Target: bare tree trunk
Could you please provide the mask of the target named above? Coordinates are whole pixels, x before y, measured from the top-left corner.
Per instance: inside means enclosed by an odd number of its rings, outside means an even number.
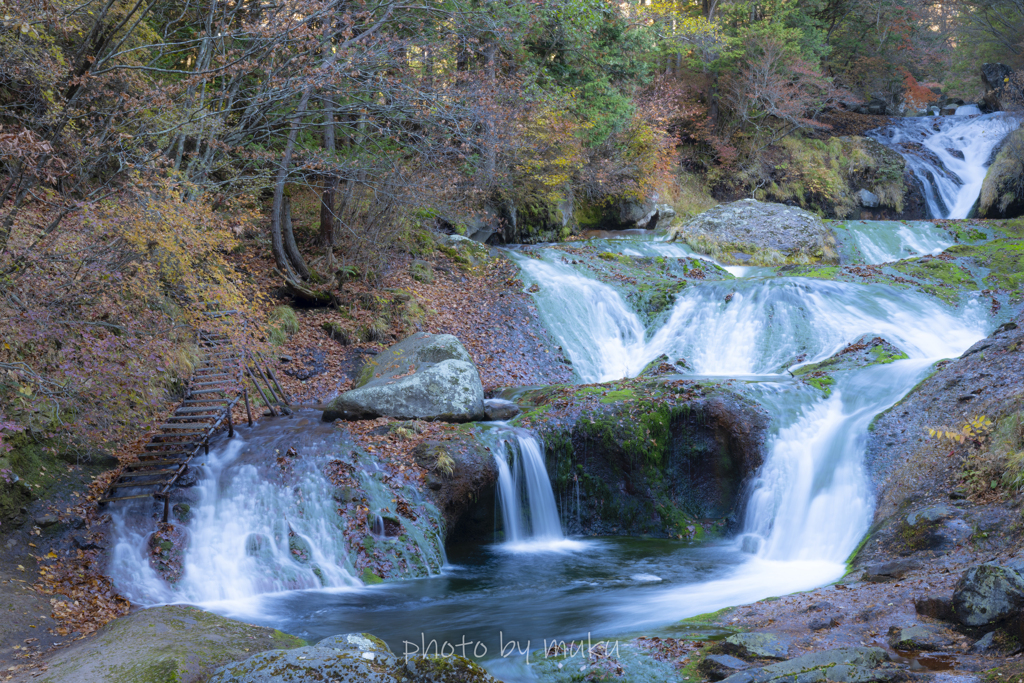
[[[306,281],[309,277],[310,273],[298,249],[296,244],[292,227],[291,205],[291,201],[289,197],[284,197],[283,206],[282,226],[285,249],[289,260],[297,273]]]
[[[282,223],[284,196],[284,187],[292,158],[302,116],[306,109],[311,93],[311,88],[307,87],[303,93],[295,113],[275,181],[273,201],[271,216],[272,249],[276,264],[286,278],[296,280],[298,276],[292,266],[285,248],[282,231]]]

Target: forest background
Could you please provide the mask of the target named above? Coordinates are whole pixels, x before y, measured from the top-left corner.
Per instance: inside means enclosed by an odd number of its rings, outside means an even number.
[[[617,3],[600,0],[230,0],[1,0],[0,13],[0,474],[8,482],[42,453],[113,452],[140,436],[181,392],[196,360],[194,332],[202,302],[214,300],[245,314],[252,343],[273,345],[295,329],[294,315],[273,302],[252,269],[260,259],[285,298],[304,306],[339,305],[341,291],[370,291],[397,261],[435,249],[434,235],[487,227],[506,243],[568,237],[654,195],[681,216],[695,214],[719,202],[747,196],[799,204],[832,216],[842,213],[842,194],[825,170],[853,159],[829,142],[844,132],[844,113],[872,104],[893,114],[952,98],[979,102],[985,93],[980,65],[1000,61],[1019,73],[1024,63],[1024,0],[651,0]],[[384,342],[388,324],[349,312],[347,322],[329,330],[341,343]],[[412,305],[402,315],[424,315]]]

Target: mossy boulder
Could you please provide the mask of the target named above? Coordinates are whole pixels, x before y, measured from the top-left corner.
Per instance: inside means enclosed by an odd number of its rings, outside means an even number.
[[[1024,563],[1019,562],[1013,566],[1003,566],[995,564],[983,564],[970,568],[962,575],[955,588],[952,601],[954,613],[961,624],[971,627],[981,627],[999,623],[1019,614],[1024,605],[1024,576],[1020,572],[1024,567]]]
[[[483,389],[479,373],[468,352],[454,336],[417,333],[384,351],[365,365],[354,390],[343,393],[331,402],[323,414],[324,422],[338,419],[357,420],[385,416],[401,419],[417,419],[462,422],[484,418]]]
[[[55,653],[48,663],[48,672],[36,679],[42,683],[80,683],[84,681],[105,681],[109,683],[196,683],[206,682],[217,668],[264,650],[286,651],[306,644],[300,639],[274,630],[229,619],[189,606],[176,605],[159,607],[138,611],[109,623],[93,636]]]
[[[1024,215],[1024,128],[1020,128],[1006,137],[993,163],[989,167],[982,185],[978,207],[978,216],[985,218],[1012,218]]]
[[[769,420],[764,410],[739,393],[716,384],[642,379],[581,387],[557,386],[525,392],[518,399],[523,412],[512,422],[538,431],[545,445],[548,467],[556,496],[570,504],[562,511],[565,527],[570,533],[696,538],[725,531],[737,507],[743,482],[760,466]]]
[[[836,237],[819,217],[805,210],[780,204],[760,202],[752,199],[744,199],[710,209],[671,231],[671,239],[684,242],[696,251],[710,256],[723,263],[731,264],[772,266],[793,263],[839,263],[839,257],[836,248]]]
[[[792,370],[792,374],[822,391],[827,396],[831,394],[831,388],[834,384],[834,373],[876,365],[885,364],[909,358],[907,354],[881,337],[868,334],[864,335],[823,361],[800,366]]]

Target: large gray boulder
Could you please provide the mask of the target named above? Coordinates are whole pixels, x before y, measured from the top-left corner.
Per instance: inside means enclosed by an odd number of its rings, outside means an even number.
[[[208,683],[305,683],[315,681],[331,681],[338,683],[498,683],[483,668],[460,656],[396,657],[384,642],[374,636],[363,632],[333,636],[311,646],[290,650],[268,651],[222,668],[211,677]]]
[[[1017,614],[1024,606],[1024,578],[1019,571],[1020,567],[1001,566],[994,564],[983,564],[967,570],[956,585],[953,596],[953,608],[957,618],[963,625],[975,627],[996,624]]]
[[[365,365],[356,389],[343,393],[330,403],[323,415],[324,422],[339,419],[358,420],[384,416],[402,419],[438,420],[460,422],[482,419],[485,415],[483,388],[478,371],[467,351],[454,336],[417,333],[381,353]]]
[[[305,641],[268,628],[260,627],[225,618],[194,607],[177,605],[141,610],[110,622],[95,635],[54,653],[45,674],[35,680],[41,683],[81,683],[87,681],[130,681],[134,683],[165,683],[169,681],[184,683],[203,683],[219,666],[271,648],[276,652],[288,652],[287,648],[299,648]]]
[[[725,264],[769,265],[782,265],[788,263],[839,263],[835,236],[818,216],[802,209],[781,204],[760,202],[752,199],[745,199],[715,207],[695,217],[688,222],[671,230],[671,239],[685,242],[696,251],[706,254]]]

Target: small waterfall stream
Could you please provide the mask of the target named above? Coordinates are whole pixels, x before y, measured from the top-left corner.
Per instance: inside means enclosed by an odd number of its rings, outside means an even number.
[[[908,166],[921,183],[931,218],[966,218],[979,195],[987,168],[992,159],[994,149],[1011,132],[1020,125],[1016,116],[1002,112],[980,115],[976,108],[961,107],[956,116],[914,117],[899,119],[887,127],[869,131],[866,135],[895,150],[905,158]]]
[[[501,510],[505,544],[509,549],[522,550],[549,548],[565,540],[554,495],[548,475],[542,445],[535,434],[522,429],[501,429],[498,438],[492,449],[499,473],[498,484],[498,500]]]

